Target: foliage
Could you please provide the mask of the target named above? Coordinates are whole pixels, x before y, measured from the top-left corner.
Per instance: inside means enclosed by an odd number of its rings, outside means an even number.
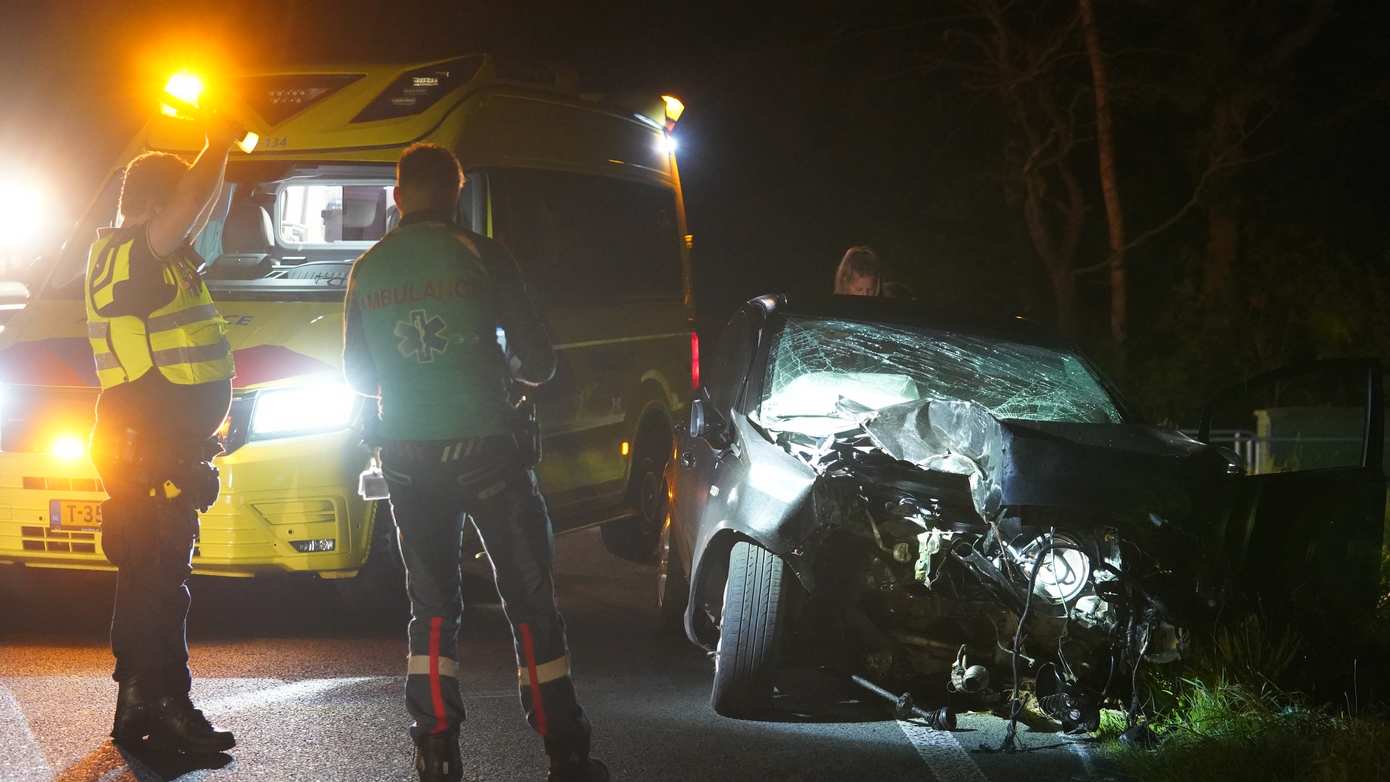
[[[1342,711],[1311,707],[1298,694],[1278,687],[1299,656],[1299,640],[1287,633],[1271,635],[1257,618],[1248,617],[1216,632],[1179,673],[1158,673],[1147,680],[1155,708],[1147,723],[1161,741],[1155,749],[1146,749],[1118,740],[1126,724],[1122,712],[1104,711],[1098,737],[1103,743],[1105,756],[1124,777],[1142,782],[1303,779],[1331,782],[1390,779],[1390,723],[1379,714],[1362,712],[1354,699]]]

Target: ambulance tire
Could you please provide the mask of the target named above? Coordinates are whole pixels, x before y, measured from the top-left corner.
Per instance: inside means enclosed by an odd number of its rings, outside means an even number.
[[[372,537],[366,563],[354,578],[334,581],[336,596],[342,610],[339,614],[351,622],[362,624],[390,623],[408,616],[409,607],[405,589],[405,574],[396,534],[396,528],[389,503],[381,500],[375,507]]]
[[[644,424],[634,450],[634,460],[630,478],[628,504],[635,512],[630,517],[607,523],[601,527],[601,536],[606,549],[614,556],[640,564],[656,564],[661,530],[665,520],[667,497],[666,470],[673,446],[670,426],[663,417],[654,416]]]

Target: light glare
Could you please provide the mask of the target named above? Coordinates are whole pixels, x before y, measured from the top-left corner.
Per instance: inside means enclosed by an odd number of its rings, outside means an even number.
[[[197,107],[204,87],[200,78],[190,73],[181,71],[172,75],[165,86],[165,92],[171,96],[191,106]]]
[[[683,102],[674,96],[664,95],[661,98],[665,106],[665,112],[667,120],[671,123],[678,122],[685,108]]]
[[[39,235],[44,226],[47,209],[45,196],[39,188],[26,182],[24,177],[16,176],[0,182],[0,249],[16,250],[28,247]]]
[[[51,454],[62,461],[73,461],[81,458],[85,453],[85,444],[81,438],[70,434],[58,436],[53,442],[51,448]]]
[[[344,429],[350,425],[356,396],[345,384],[318,384],[275,389],[260,392],[255,404],[251,429],[253,435],[264,437],[286,436]]]

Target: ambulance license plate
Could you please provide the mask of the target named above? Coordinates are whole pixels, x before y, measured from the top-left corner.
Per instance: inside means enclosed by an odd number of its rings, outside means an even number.
[[[50,528],[59,529],[79,529],[92,530],[100,528],[102,521],[100,502],[73,500],[56,500],[50,500]]]

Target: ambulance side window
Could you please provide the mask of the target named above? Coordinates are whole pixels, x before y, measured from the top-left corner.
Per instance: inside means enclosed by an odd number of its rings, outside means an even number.
[[[657,298],[678,300],[682,296],[680,250],[674,195],[670,189],[616,178],[548,171],[496,169],[489,172],[493,236],[513,253],[529,283],[542,301],[604,301]]]

